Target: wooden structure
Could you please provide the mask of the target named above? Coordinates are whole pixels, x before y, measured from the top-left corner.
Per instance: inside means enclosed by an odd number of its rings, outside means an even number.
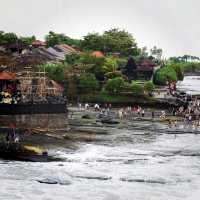
[[[122,73],[128,77],[129,81],[140,79],[145,80],[150,80],[152,77],[154,70],[155,64],[149,59],[142,59],[138,62],[136,64],[136,62],[131,56],[128,61],[126,65],[122,71]]]
[[[20,89],[22,96],[22,101],[45,102],[47,101],[47,96],[62,96],[62,95],[64,88],[60,85],[54,81],[47,78],[46,76],[46,72],[44,71],[35,72],[27,70],[20,74],[18,74],[18,79],[20,83]]]
[[[67,113],[67,103],[66,98],[63,97],[63,87],[54,81],[47,78],[45,72],[35,72],[29,71],[29,68],[27,68],[27,71],[22,72],[15,75],[14,73],[6,72],[1,72],[0,75],[0,101],[0,115],[26,114],[42,114]]]
[[[137,67],[137,75],[139,79],[151,80],[150,79],[152,78],[154,70],[155,64],[154,62],[153,64],[153,61],[149,59],[142,59],[142,60],[138,62]]]

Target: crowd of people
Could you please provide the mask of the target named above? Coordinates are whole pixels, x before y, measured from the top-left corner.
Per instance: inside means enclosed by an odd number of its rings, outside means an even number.
[[[190,101],[188,102],[187,106],[181,106],[177,108],[173,108],[172,111],[172,115],[174,116],[178,116],[183,117],[184,126],[192,126],[193,128],[197,128],[200,124],[200,101],[195,97],[191,97]]]
[[[187,126],[196,129],[200,126],[200,102],[197,98],[193,98],[188,102],[187,106],[174,107],[169,109],[170,110],[159,110],[144,108],[138,105],[134,106],[130,106],[119,108],[112,109],[112,104],[110,103],[105,104],[101,105],[97,103],[93,104],[86,103],[84,104],[79,103],[78,106],[79,110],[84,110],[89,111],[91,110],[96,112],[101,116],[111,116],[116,117],[121,120],[133,120],[136,118],[144,118],[151,119],[153,120],[154,118],[166,120],[168,122],[169,128],[174,127],[178,127],[179,123],[183,125],[185,127]],[[170,118],[169,116],[175,116],[174,118]],[[178,121],[176,120],[179,119]]]
[[[12,82],[5,82],[7,83],[3,85],[0,85],[0,103],[3,104],[16,104],[20,101],[21,97],[21,94],[17,87],[17,84]]]
[[[115,116],[122,120],[123,119],[132,119],[135,117],[151,117],[153,118],[157,116],[161,116],[165,115],[165,111],[156,111],[148,109],[142,108],[142,107],[138,105],[134,106],[130,106],[119,108],[112,109],[112,104],[110,103],[105,104],[101,105],[97,103],[93,104],[85,103],[86,104],[78,103],[78,109],[81,110],[89,111],[92,110],[97,112],[102,115],[110,115],[111,113]]]

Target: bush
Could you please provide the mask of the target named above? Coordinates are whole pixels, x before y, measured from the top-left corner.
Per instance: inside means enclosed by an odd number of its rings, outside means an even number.
[[[128,81],[128,78],[124,75],[123,75],[121,71],[117,71],[113,72],[109,72],[105,74],[106,79],[112,79],[118,77],[124,78],[123,79]]]
[[[103,69],[104,64],[105,60],[105,58],[103,57],[99,58],[94,56],[89,55],[91,54],[85,53],[87,54],[82,54],[80,57],[79,62],[86,65],[91,65],[91,67],[88,71],[91,73],[95,74],[95,75],[98,80],[103,81],[104,79],[104,75],[105,73]]]
[[[172,66],[164,66],[164,67],[157,70],[156,71],[154,75],[153,80],[154,84],[159,85],[166,85],[169,80],[169,82],[173,81],[177,81],[177,74],[175,70]]]
[[[117,58],[116,60],[118,68],[121,69],[123,69],[125,67],[127,63],[127,59],[121,58]]]
[[[106,59],[105,57],[105,61],[104,64],[103,69],[105,73],[111,72],[115,72],[116,71],[118,66],[117,65],[116,59],[115,59],[111,57],[107,57]]]
[[[180,64],[172,64],[171,67],[173,67],[176,72],[177,75],[177,79],[181,81],[184,79],[184,75],[182,70]]]
[[[79,88],[83,90],[80,91],[85,92],[89,92],[97,90],[99,88],[99,84],[95,76],[93,75],[95,74],[91,74],[87,73],[86,74],[82,74],[79,78]]]
[[[124,79],[120,77],[115,77],[117,78],[110,79],[108,80],[105,86],[105,90],[110,93],[113,94],[119,93],[123,88],[125,84],[125,83]]]
[[[73,54],[69,54],[65,56],[65,61],[70,65],[74,65],[78,62],[80,58],[80,54],[74,53]]]
[[[155,87],[152,81],[147,81],[149,82],[145,82],[144,85],[144,90],[148,92],[152,92],[153,91]]]
[[[140,104],[141,105],[147,105],[151,106],[153,105],[157,105],[157,103],[156,99],[149,97],[146,96],[130,98],[130,96],[125,96],[117,94],[116,95],[112,95],[101,93],[100,94],[92,95],[84,95],[80,96],[81,103],[82,102],[97,103],[97,102],[101,104],[108,103],[108,102],[113,104],[117,106],[123,106],[127,105],[127,106],[131,104],[134,105]]]
[[[133,81],[131,84],[130,88],[134,95],[143,95],[144,93],[144,91],[143,86]]]

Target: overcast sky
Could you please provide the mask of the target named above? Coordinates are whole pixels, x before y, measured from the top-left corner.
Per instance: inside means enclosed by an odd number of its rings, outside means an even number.
[[[126,30],[132,33],[140,47],[145,46],[149,48],[153,47],[155,45],[163,49],[166,56],[190,54],[193,55],[200,56],[200,28],[199,24],[200,16],[200,0],[0,0],[0,30],[12,32],[15,32],[20,35],[36,35],[39,39],[43,39],[45,34],[50,30],[68,35],[75,38],[80,38],[90,32],[102,32],[111,28],[118,27]]]

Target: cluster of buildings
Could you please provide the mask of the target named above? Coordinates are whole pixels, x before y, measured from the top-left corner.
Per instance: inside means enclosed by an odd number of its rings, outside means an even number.
[[[53,62],[64,61],[66,55],[68,55],[81,52],[79,50],[73,47],[66,44],[59,44],[52,47],[46,47],[46,43],[39,40],[35,40],[31,45],[27,45],[20,41],[13,43],[7,44],[3,46],[0,46],[0,51],[11,52],[13,56],[12,63],[9,65],[13,67],[12,71],[17,71],[19,72],[30,66],[41,64],[47,62]],[[130,57],[127,63],[122,69],[120,69],[123,74],[127,76],[130,81],[140,79],[150,80],[152,78],[155,67],[155,63],[151,59],[145,58],[138,60],[140,61],[136,61]],[[104,57],[103,52],[99,51],[95,51],[90,54],[96,57]],[[119,53],[113,53],[112,56],[115,57],[119,57]]]
[[[0,47],[0,51],[3,52],[8,52],[12,53],[12,57],[10,58],[9,58],[7,66],[12,67],[12,71],[19,72],[24,70],[24,68],[31,66],[31,67],[40,64],[47,62],[54,62],[61,61],[65,60],[65,56],[74,53],[79,52],[76,49],[66,44],[60,44],[56,45],[53,47],[46,47],[46,43],[41,41],[37,40],[30,45],[27,45],[21,42],[11,43]],[[1,62],[0,65],[2,65]]]

